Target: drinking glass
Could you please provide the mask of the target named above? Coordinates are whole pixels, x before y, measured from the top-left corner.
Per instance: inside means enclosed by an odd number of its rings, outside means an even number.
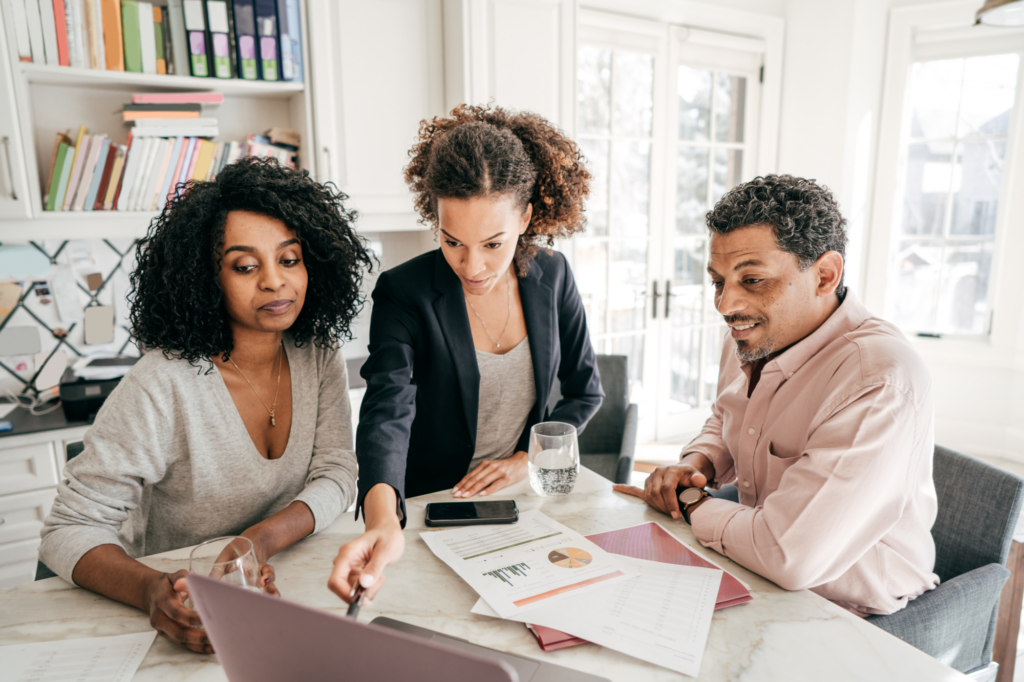
[[[566,496],[572,491],[578,475],[579,467],[579,451],[575,426],[559,422],[543,422],[532,426],[528,455],[528,469],[531,486],[535,492],[544,497],[559,498]]]
[[[199,544],[190,553],[190,571],[230,583],[244,588],[262,592],[260,585],[260,570],[252,542],[247,538],[239,536],[226,536],[212,539]],[[186,604],[187,608],[196,609],[190,594]]]

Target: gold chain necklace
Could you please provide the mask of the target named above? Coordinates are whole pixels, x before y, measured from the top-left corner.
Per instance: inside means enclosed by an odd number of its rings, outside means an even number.
[[[283,350],[283,340],[278,355],[278,367],[277,385],[272,405],[268,407],[254,387],[245,375],[229,355],[229,361],[246,381],[259,400],[268,411],[270,416],[270,425],[275,428],[276,424],[275,417],[276,403],[279,391],[281,374],[283,367],[281,360],[281,354]]]
[[[499,350],[501,347],[501,342],[507,329],[511,315],[511,303],[512,297],[510,283],[510,276],[507,270],[506,275],[506,280],[508,295],[508,312],[504,327],[500,336],[496,341],[489,331],[485,323],[473,305],[468,296],[466,296],[466,300],[483,327],[485,332]]]

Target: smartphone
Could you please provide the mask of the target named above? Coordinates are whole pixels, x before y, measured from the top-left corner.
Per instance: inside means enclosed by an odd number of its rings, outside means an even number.
[[[517,523],[519,515],[515,501],[511,500],[491,501],[427,503],[425,523],[428,527],[504,524]]]

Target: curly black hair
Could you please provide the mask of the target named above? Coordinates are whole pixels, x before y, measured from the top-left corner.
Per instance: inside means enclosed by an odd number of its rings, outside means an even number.
[[[800,269],[805,270],[828,251],[835,251],[845,258],[845,249],[847,241],[846,223],[831,192],[814,181],[787,175],[767,175],[739,185],[728,191],[706,216],[706,224],[713,234],[724,234],[740,228],[756,225],[768,225],[772,227],[776,242],[780,249],[796,256]],[[844,274],[835,291],[841,300],[845,295]]]
[[[577,145],[561,131],[541,116],[528,112],[517,112],[497,107],[460,104],[446,117],[421,121],[418,141],[410,152],[411,162],[405,170],[405,178],[416,196],[415,205],[423,223],[438,228],[437,199],[503,195],[513,196],[520,211],[532,202],[533,210],[530,224],[517,243],[515,262],[519,276],[525,276],[533,257],[543,245],[552,246],[555,239],[568,237],[585,229],[583,202],[589,191],[590,174]]]
[[[225,167],[211,182],[189,182],[172,202],[168,203],[136,247],[137,266],[130,275],[130,317],[134,342],[148,349],[161,349],[166,355],[183,358],[195,366],[219,354],[227,361],[234,347],[219,280],[226,218],[231,210],[249,211],[282,221],[300,240],[308,276],[307,292],[302,310],[289,331],[298,347],[312,341],[320,347],[335,347],[343,339],[351,339],[350,325],[365,303],[360,289],[365,275],[371,271],[375,261],[364,240],[351,228],[357,214],[343,206],[348,197],[330,184],[316,183],[307,172],[285,168],[274,159],[249,157]]]

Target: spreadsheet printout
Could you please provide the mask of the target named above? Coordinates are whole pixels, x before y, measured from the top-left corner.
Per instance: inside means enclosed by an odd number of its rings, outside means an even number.
[[[4,671],[3,678],[12,682],[130,682],[149,650],[156,636],[156,631],[106,637],[77,639],[14,645],[0,647],[0,670]]]
[[[585,595],[572,596],[556,604],[540,606],[515,615],[510,619],[551,627],[609,648],[687,675],[697,676],[710,629],[722,572],[718,569],[683,566],[623,557],[638,572],[636,576]],[[492,617],[498,615],[479,600],[471,612]]]
[[[621,557],[608,553],[578,533],[557,522],[537,510],[521,513],[518,523],[505,525],[473,526],[449,530],[420,533],[428,547],[472,587],[501,617],[507,617],[540,604],[558,600],[582,590],[590,591],[616,580],[636,574]]]

